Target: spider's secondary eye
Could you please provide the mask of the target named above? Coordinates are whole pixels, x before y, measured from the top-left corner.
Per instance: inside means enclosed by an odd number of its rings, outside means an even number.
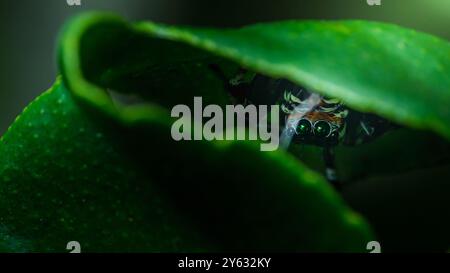
[[[329,123],[325,121],[322,120],[318,121],[314,124],[314,134],[320,137],[326,137],[330,134],[331,130],[331,127]]]
[[[296,131],[298,135],[304,136],[311,132],[311,124],[308,120],[304,119],[301,119],[298,123]]]

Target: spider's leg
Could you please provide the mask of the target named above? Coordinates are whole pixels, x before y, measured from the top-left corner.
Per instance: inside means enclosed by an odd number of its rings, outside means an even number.
[[[323,156],[326,168],[325,173],[327,179],[336,189],[340,189],[341,185],[338,179],[336,174],[335,163],[335,158],[333,148],[330,146],[325,146],[323,149]]]
[[[224,72],[222,70],[219,65],[215,64],[209,64],[209,69],[223,82],[225,90],[228,92],[235,101],[236,104],[245,104],[246,106],[250,83],[242,81],[247,70],[243,69],[244,68],[239,69],[238,73],[233,79],[228,79]]]

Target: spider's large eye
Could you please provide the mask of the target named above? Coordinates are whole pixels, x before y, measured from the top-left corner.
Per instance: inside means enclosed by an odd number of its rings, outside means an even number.
[[[316,136],[321,137],[326,137],[330,134],[331,130],[331,127],[329,123],[325,121],[321,120],[318,120],[314,125],[314,132]]]
[[[296,131],[298,135],[303,136],[305,136],[311,132],[311,127],[312,129],[311,122],[306,119],[301,119],[298,123]]]

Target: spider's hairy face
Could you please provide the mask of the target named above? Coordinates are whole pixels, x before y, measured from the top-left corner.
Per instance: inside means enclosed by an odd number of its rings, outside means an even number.
[[[282,112],[280,116],[280,136],[286,139],[289,144],[292,142],[322,146],[333,146],[338,144],[349,145],[355,145],[367,142],[398,126],[374,114],[358,112],[345,106],[341,101],[318,94],[288,80],[280,78],[272,78],[243,70],[234,78],[229,81],[228,89],[233,98],[240,104],[269,105],[278,104]]]
[[[283,112],[286,116],[285,125],[287,129],[293,137],[293,141],[309,144],[322,145],[335,145],[343,138],[345,131],[345,121],[348,111],[337,99],[331,99],[308,91],[302,88],[294,93],[285,89],[280,105]]]

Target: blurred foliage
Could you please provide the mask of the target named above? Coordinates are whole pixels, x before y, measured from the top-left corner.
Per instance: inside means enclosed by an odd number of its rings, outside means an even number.
[[[381,175],[365,179],[354,183],[350,186],[345,188],[343,195],[347,202],[359,212],[363,214],[376,230],[377,236],[384,251],[440,252],[444,252],[448,247],[450,236],[449,232],[450,226],[449,214],[450,172],[450,164],[441,166],[424,168],[398,174],[388,175]]]
[[[423,169],[431,167],[445,165],[450,163],[450,143],[446,140],[430,132],[422,131],[406,128],[400,128],[389,132],[371,142],[362,144],[355,146],[339,146],[335,149],[337,169],[340,180],[347,185],[364,178],[382,175],[391,175],[418,169]],[[322,173],[326,170],[322,159],[322,148],[314,146],[302,145],[290,146],[290,152],[311,168]]]

